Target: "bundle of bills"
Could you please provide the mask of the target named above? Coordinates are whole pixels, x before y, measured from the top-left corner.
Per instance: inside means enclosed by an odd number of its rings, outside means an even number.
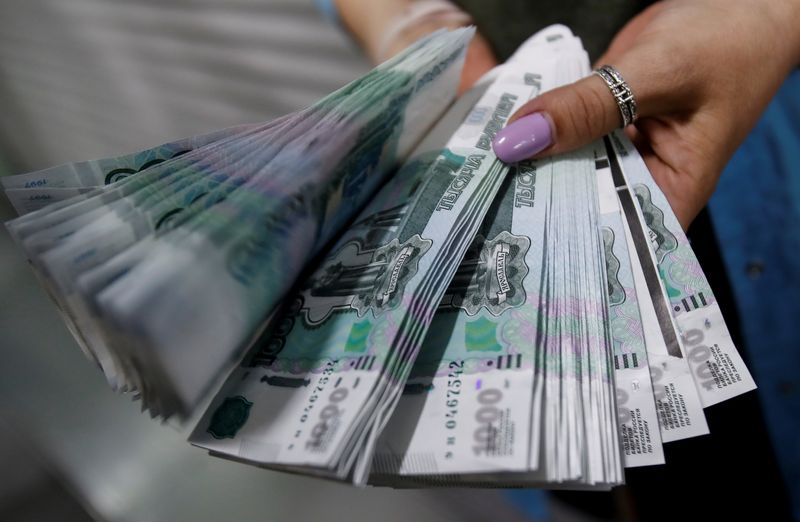
[[[136,390],[146,408],[159,415],[186,414],[196,405],[215,378],[246,344],[303,268],[307,260],[321,250],[372,195],[399,158],[403,158],[447,106],[459,77],[465,46],[472,33],[466,30],[429,38],[309,108],[266,124],[232,129],[121,158],[78,164],[31,174],[16,183],[41,180],[40,194],[72,177],[72,183],[112,181],[123,171],[140,171],[134,175],[32,213],[8,225],[13,236],[19,241],[87,352],[96,358],[114,387]]]
[[[7,195],[21,213],[51,202],[7,224],[83,348],[100,365],[113,388],[133,393],[153,415],[187,417],[206,396],[214,395],[189,440],[217,455],[260,466],[365,484],[411,487],[430,486],[607,488],[624,481],[623,467],[664,463],[662,443],[708,433],[702,408],[755,388],[732,342],[708,283],[668,203],[630,142],[620,132],[574,153],[508,167],[495,158],[490,143],[509,116],[529,98],[589,74],[589,62],[580,41],[564,26],[552,26],[531,37],[511,59],[450,105],[472,29],[436,33],[309,108],[265,124],[242,126],[172,143],[128,156],[73,164],[4,179]]]

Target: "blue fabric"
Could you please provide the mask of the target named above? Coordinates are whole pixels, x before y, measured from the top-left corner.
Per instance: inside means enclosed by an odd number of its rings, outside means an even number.
[[[772,440],[791,496],[795,519],[800,518],[800,69],[790,75],[759,122],[727,166],[709,206],[721,253],[738,307],[748,356]],[[748,450],[744,440],[742,451]],[[758,476],[743,479],[758,480]]]
[[[551,520],[547,492],[535,489],[514,489],[512,490],[506,490],[505,494],[509,501],[513,505],[533,521],[540,522],[545,522]]]
[[[341,22],[338,10],[334,0],[314,0],[316,7],[326,20],[334,25],[340,25]]]

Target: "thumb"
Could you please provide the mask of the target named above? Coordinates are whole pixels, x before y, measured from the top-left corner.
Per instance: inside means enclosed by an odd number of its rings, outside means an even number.
[[[622,117],[614,97],[603,79],[594,74],[575,83],[549,91],[527,102],[511,117],[506,127],[498,132],[493,142],[493,148],[498,158],[507,163],[512,163],[533,157],[549,156],[577,149],[613,131],[622,125]]]

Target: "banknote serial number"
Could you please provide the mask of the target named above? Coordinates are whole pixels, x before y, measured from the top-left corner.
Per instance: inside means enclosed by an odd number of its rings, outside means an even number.
[[[324,390],[334,371],[335,361],[328,361],[322,372],[321,376],[308,399],[308,405],[304,408],[303,413],[300,418],[300,422],[304,423],[308,420],[309,416],[321,394]]]
[[[457,417],[462,384],[461,376],[463,373],[464,365],[464,361],[453,361],[449,363],[449,369],[445,401],[446,411],[445,418],[446,416],[445,427],[449,430],[454,430],[457,426]]]
[[[484,388],[474,397],[480,407],[475,411],[474,420],[477,426],[473,432],[472,449],[476,456],[485,455],[492,455],[497,452],[499,431],[498,426],[503,415],[497,404],[504,398],[502,391],[495,388]],[[457,428],[458,424],[457,420],[462,388],[462,376],[464,369],[464,361],[451,361],[449,365],[449,369],[445,399],[445,427],[451,433]],[[456,435],[447,435],[447,446],[456,446]],[[449,450],[444,457],[451,460],[455,454]]]

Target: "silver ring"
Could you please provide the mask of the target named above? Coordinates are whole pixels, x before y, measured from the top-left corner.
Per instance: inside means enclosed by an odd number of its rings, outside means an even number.
[[[623,128],[635,122],[638,116],[638,110],[636,101],[632,91],[619,72],[612,66],[608,65],[604,65],[593,72],[603,79],[609,88],[618,106],[623,122]]]

